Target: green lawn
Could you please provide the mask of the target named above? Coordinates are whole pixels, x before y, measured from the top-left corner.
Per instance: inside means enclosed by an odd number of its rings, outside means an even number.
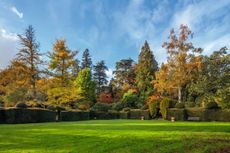
[[[100,153],[106,152],[129,153],[145,153],[149,152],[156,153],[175,153],[208,152],[206,153],[216,152],[224,148],[228,148],[230,145],[230,123],[210,122],[176,122],[145,120],[147,121],[135,120],[101,120],[95,121],[64,122],[54,123],[20,124],[0,125],[0,152],[36,152],[40,153],[43,152],[77,152],[82,153],[86,152],[93,153],[95,152]]]

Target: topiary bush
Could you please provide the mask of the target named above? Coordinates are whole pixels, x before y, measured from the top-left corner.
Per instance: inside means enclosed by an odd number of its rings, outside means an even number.
[[[95,103],[95,105],[92,105],[94,106],[90,109],[93,111],[106,112],[108,112],[108,110],[111,110],[112,106],[111,104],[101,103]]]
[[[210,102],[205,105],[205,108],[208,109],[217,109],[218,108],[218,104],[217,103],[213,101],[214,102]]]
[[[112,110],[121,111],[124,107],[124,103],[120,102],[116,102],[118,103],[113,103],[112,106]]]
[[[140,100],[136,93],[132,92],[132,90],[129,90],[128,92],[123,95],[122,102],[124,103],[124,107],[137,108],[138,108],[139,105],[138,105],[140,102]]]
[[[175,108],[180,108],[178,109],[185,108],[185,104],[183,103],[176,103]]]
[[[22,102],[20,102],[16,104],[15,107],[18,108],[26,109],[27,107],[26,103]]]
[[[173,108],[175,105],[176,103],[177,102],[167,97],[166,97],[164,98],[163,99],[160,103],[160,111],[162,115],[162,116],[165,120],[167,116],[167,109],[169,108]]]
[[[159,110],[159,106],[160,102],[156,100],[154,101],[152,101],[148,103],[148,106],[151,117],[154,118],[156,117]]]

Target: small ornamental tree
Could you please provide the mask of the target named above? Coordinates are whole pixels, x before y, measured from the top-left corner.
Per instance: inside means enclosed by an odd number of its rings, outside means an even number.
[[[91,72],[89,68],[84,68],[86,69],[83,69],[79,72],[75,81],[74,82],[75,87],[80,96],[83,97],[84,100],[90,102],[88,103],[92,103],[91,104],[96,102],[96,93],[95,89],[96,87],[95,83],[92,79]]]

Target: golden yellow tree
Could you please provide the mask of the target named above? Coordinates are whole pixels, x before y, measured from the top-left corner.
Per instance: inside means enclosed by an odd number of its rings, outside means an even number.
[[[168,57],[167,64],[164,64],[161,68],[156,74],[156,81],[154,81],[154,84],[158,91],[163,92],[164,90],[170,92],[171,92],[176,89],[177,91],[178,100],[179,104],[181,102],[182,92],[182,88],[190,81],[195,77],[194,73],[199,70],[199,69],[201,65],[201,56],[199,55],[202,51],[202,49],[200,48],[195,48],[192,43],[193,42],[189,42],[189,38],[193,35],[190,29],[185,25],[181,25],[180,27],[180,31],[177,37],[177,33],[173,29],[171,30],[169,38],[169,42],[165,42],[162,47],[166,49],[168,54]]]
[[[75,63],[77,61],[73,58],[76,56],[77,52],[74,52],[68,49],[68,48],[66,45],[65,40],[59,39],[60,40],[56,40],[55,44],[53,46],[53,52],[49,53],[51,60],[49,66],[50,69],[56,73],[53,75],[61,80],[61,84],[63,85],[68,81],[70,70]]]

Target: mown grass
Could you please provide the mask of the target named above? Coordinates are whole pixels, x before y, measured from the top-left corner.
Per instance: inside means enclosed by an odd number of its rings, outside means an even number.
[[[150,120],[146,121],[136,120],[93,120],[91,121],[68,122],[50,123],[24,124],[6,125],[0,125],[0,152],[52,152],[56,153],[58,152],[101,153],[105,152],[120,153],[187,153],[207,153],[216,152],[222,149],[230,146],[230,123],[210,122],[182,122],[154,121]]]

